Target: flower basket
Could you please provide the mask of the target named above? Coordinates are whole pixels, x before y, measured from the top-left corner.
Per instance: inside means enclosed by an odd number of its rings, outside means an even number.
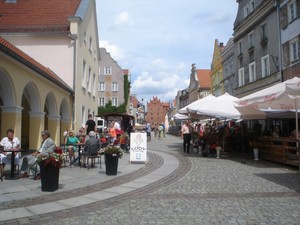
[[[54,191],[58,189],[59,183],[59,169],[62,168],[63,161],[63,157],[61,154],[53,153],[41,153],[37,156],[36,160],[40,167],[41,185],[42,192],[43,191]]]
[[[101,155],[102,153],[105,157],[106,173],[108,175],[117,175],[118,163],[118,159],[123,157],[123,151],[119,146],[111,145],[106,146],[108,147],[103,148],[100,152]]]
[[[46,166],[45,165],[44,163],[41,163],[40,166],[41,185],[42,192],[43,191],[45,191],[52,192],[57,190],[59,185],[59,167],[56,167],[51,164],[50,164]]]
[[[261,147],[261,143],[256,140],[253,140],[249,142],[250,147],[253,149],[254,159],[254,160],[258,161],[256,160],[259,160],[259,148]]]
[[[108,175],[117,175],[118,165],[118,159],[119,159],[117,155],[106,154],[105,157],[106,173]]]

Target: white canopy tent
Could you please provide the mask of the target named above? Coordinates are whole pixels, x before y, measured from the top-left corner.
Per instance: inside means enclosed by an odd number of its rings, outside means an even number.
[[[298,131],[298,111],[300,108],[300,78],[296,77],[290,79],[254,93],[244,97],[234,102],[236,107],[239,111],[244,110],[253,109],[259,111],[262,109],[276,110],[295,110],[296,124],[296,130]],[[299,138],[297,133],[297,138]]]
[[[264,112],[250,109],[243,111],[244,110],[239,111],[235,108],[234,103],[239,99],[227,93],[223,94],[223,95],[216,97],[212,99],[201,107],[198,108],[197,113],[197,114],[202,115],[211,116],[211,117],[227,119],[249,119],[247,120],[254,119],[264,119],[266,118],[266,114]]]
[[[207,102],[214,98],[216,98],[216,97],[212,95],[209,95],[205,97],[193,102],[179,110],[179,113],[182,114],[196,113],[198,108],[200,107]]]
[[[181,114],[180,113],[176,113],[173,117],[175,119],[181,120],[185,120],[191,118],[187,115]]]

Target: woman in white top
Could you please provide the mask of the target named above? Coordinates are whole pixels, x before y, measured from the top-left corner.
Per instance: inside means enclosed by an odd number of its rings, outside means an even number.
[[[11,149],[16,148],[14,149],[19,149],[20,145],[20,142],[18,138],[16,137],[14,137],[14,130],[12,129],[8,129],[7,132],[7,137],[5,137],[1,140],[0,145],[1,145],[3,149]],[[11,162],[11,155],[12,153],[8,152],[3,152],[3,150],[0,154],[0,170],[1,182],[3,179],[3,172],[5,165],[6,164],[10,164]],[[17,153],[13,153],[13,154],[17,154],[15,156],[15,165],[18,165],[19,163],[19,156]]]

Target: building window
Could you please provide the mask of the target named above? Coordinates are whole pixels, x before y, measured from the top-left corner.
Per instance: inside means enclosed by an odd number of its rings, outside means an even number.
[[[242,54],[242,41],[239,41],[238,44],[238,53],[239,55]]]
[[[268,25],[265,24],[261,25],[261,38],[262,40],[266,40],[267,38],[267,26]]]
[[[231,62],[230,65],[230,75],[231,75],[234,73],[233,70],[234,72],[233,67],[233,62]]]
[[[93,52],[93,47],[92,49],[93,44],[93,40],[92,37],[90,37],[89,42],[89,51],[92,52]]]
[[[112,89],[111,87],[112,91],[118,91],[118,83],[116,82],[112,82]]]
[[[113,97],[112,100],[112,106],[118,106],[118,99],[115,97]]]
[[[254,11],[255,6],[255,2],[256,1],[252,0],[250,2],[250,14],[253,10]]]
[[[292,62],[298,59],[299,59],[299,53],[298,42],[298,38],[295,39],[290,42],[290,58]]]
[[[91,86],[90,88],[91,84],[91,67],[89,67],[87,76],[86,81],[86,87],[89,93],[91,92]]]
[[[105,82],[100,82],[99,85],[99,91],[105,91]]]
[[[93,78],[92,85],[91,83],[92,88],[91,92],[94,97],[96,93],[96,76],[94,72],[93,74]]]
[[[238,71],[238,74],[239,78],[238,76],[239,80],[239,86],[241,86],[245,85],[244,69],[245,68],[240,68]]]
[[[86,46],[87,42],[87,35],[85,31],[84,33],[84,43]]]
[[[247,4],[244,8],[244,18],[246,18],[249,14],[250,12],[249,5]]]
[[[104,97],[100,97],[99,100],[99,106],[105,106],[105,98]]]
[[[104,75],[112,75],[112,67],[104,67]]]
[[[87,61],[83,60],[83,65],[82,69],[83,67],[82,76],[82,87],[85,88],[86,88],[85,83],[86,85],[86,62]]]
[[[253,48],[254,46],[254,39],[253,30],[252,32],[248,34],[248,39],[249,49]]]
[[[267,55],[261,58],[262,72],[262,77],[265,77],[269,75],[270,73],[270,68],[269,59],[269,55]]]
[[[296,4],[296,0],[294,0],[288,3],[288,22],[290,22],[294,20],[295,18],[296,20],[297,11],[296,11],[297,9]]]
[[[254,82],[256,79],[256,67],[255,62],[253,62],[249,64],[249,82]]]

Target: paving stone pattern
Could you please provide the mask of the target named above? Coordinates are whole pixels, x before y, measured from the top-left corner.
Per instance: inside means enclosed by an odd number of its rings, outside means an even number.
[[[129,192],[107,199],[56,212],[0,222],[0,224],[54,224],[61,225],[84,224],[119,225],[192,225],[198,224],[209,225],[252,225],[256,224],[265,225],[282,225],[300,224],[300,172],[292,168],[264,161],[254,161],[250,154],[229,154],[228,159],[217,159],[213,157],[202,157],[196,154],[189,155],[182,153],[182,139],[168,135],[160,140],[154,139],[148,145],[149,152],[148,161],[145,165],[124,175],[118,175],[112,179],[77,188],[71,191],[65,191],[55,192],[46,196],[49,201],[56,201],[85,192],[93,193],[100,190],[129,182],[144,176],[160,168],[166,163],[165,153],[177,160],[178,166],[168,175],[145,186]],[[28,198],[0,203],[0,209],[13,208],[21,205],[28,206],[41,203],[45,196],[39,196],[35,198]]]

